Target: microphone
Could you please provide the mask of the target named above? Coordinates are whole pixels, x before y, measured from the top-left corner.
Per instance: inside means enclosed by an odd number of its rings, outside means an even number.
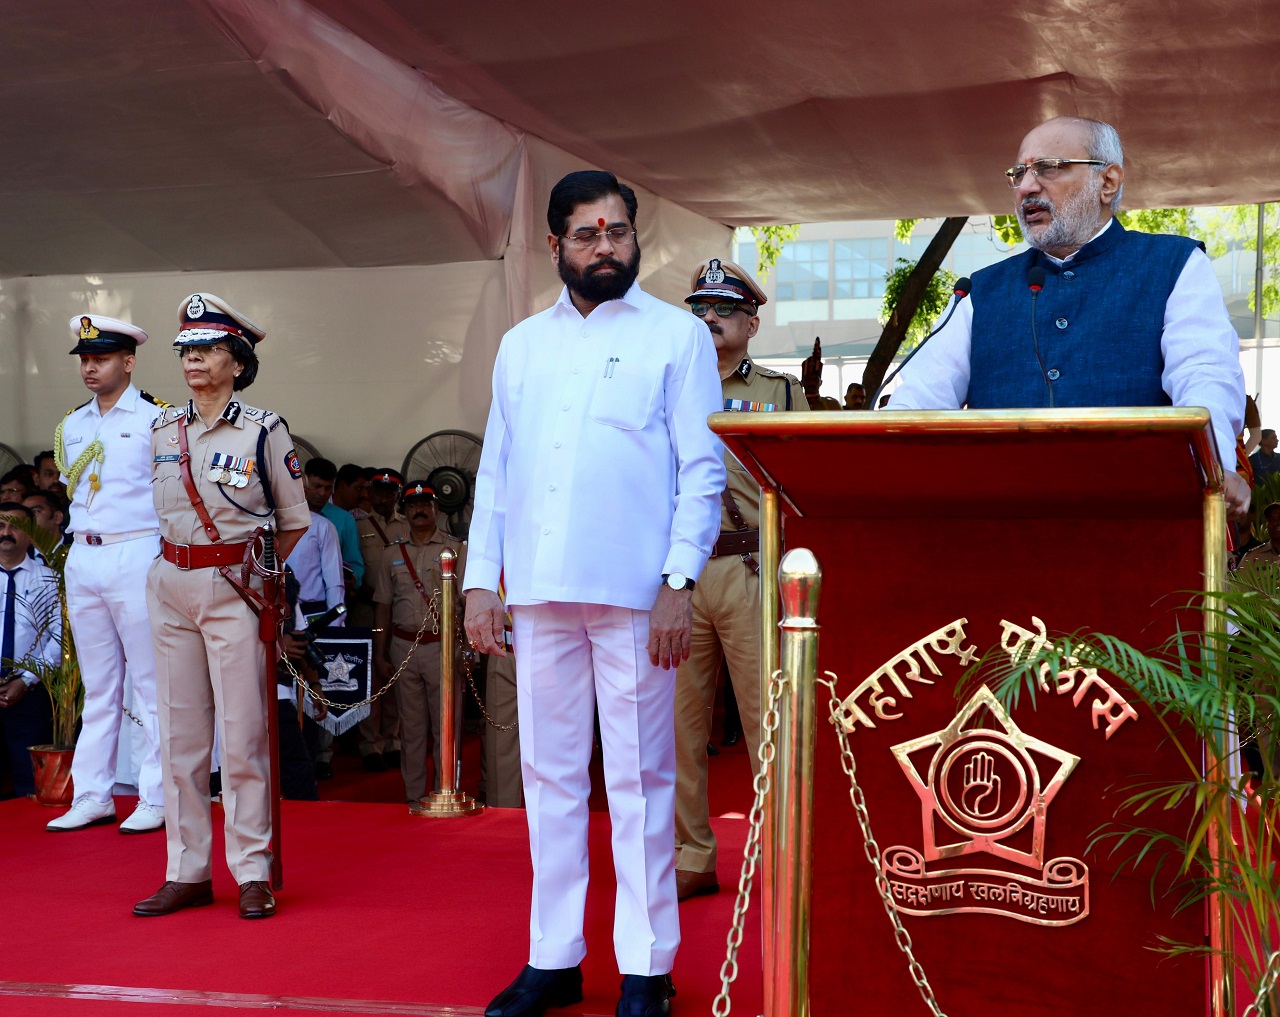
[[[971,293],[972,285],[970,277],[961,277],[954,285],[951,305],[941,323],[924,337],[921,341],[882,382],[866,405],[868,409],[877,410],[877,402],[882,392],[920,350],[928,340],[942,330],[948,322],[961,301]]]
[[[1043,267],[1036,265],[1028,271],[1028,284],[1031,294],[1031,326],[1034,350],[1047,392],[1049,408],[1054,408],[1055,404],[1054,394],[1039,346],[1036,325],[1036,305],[1038,297],[1046,282],[1046,273]]]

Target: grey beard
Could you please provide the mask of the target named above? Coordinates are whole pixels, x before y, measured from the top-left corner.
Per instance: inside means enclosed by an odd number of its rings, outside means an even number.
[[[1030,246],[1040,250],[1070,248],[1078,249],[1088,242],[1099,229],[1097,214],[1102,183],[1101,174],[1090,174],[1089,183],[1067,199],[1059,208],[1046,198],[1037,199],[1048,207],[1052,215],[1052,222],[1037,236],[1033,236],[1026,223],[1022,204],[1017,205],[1016,214],[1024,236]]]

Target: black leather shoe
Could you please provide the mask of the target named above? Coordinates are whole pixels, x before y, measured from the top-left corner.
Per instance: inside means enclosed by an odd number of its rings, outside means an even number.
[[[527,965],[515,980],[492,1000],[484,1012],[485,1017],[540,1017],[547,1009],[570,1006],[583,1000],[581,967],[561,969],[540,969]]]
[[[670,1013],[670,997],[676,996],[676,990],[669,974],[651,976],[631,975],[624,975],[621,984],[621,995],[616,1011],[616,1017],[667,1017]]]
[[[321,761],[315,764],[315,775],[317,780],[327,780],[333,778],[333,771],[330,763]]]
[[[399,768],[401,761],[401,754],[399,750],[393,750],[382,754],[383,759],[388,769],[392,769]]]
[[[728,749],[737,745],[741,738],[741,730],[733,730],[725,733],[721,744]]]

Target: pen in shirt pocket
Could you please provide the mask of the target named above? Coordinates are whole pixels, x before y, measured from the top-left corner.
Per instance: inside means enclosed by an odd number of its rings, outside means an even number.
[[[613,377],[615,367],[620,361],[620,357],[609,357],[606,363],[603,375],[604,378],[609,378]]]

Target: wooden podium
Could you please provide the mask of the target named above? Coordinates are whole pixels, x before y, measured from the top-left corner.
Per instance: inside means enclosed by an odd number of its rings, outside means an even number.
[[[1175,898],[1152,894],[1149,866],[1134,872],[1103,849],[1088,850],[1093,832],[1112,820],[1125,788],[1149,779],[1187,779],[1157,718],[1112,676],[1080,673],[1006,713],[981,689],[958,698],[957,684],[972,660],[1057,631],[1099,630],[1152,649],[1181,624],[1203,625],[1184,610],[1191,591],[1217,587],[1225,565],[1225,520],[1219,468],[1204,409],[1103,409],[1083,410],[768,414],[716,413],[710,424],[762,486],[765,672],[778,668],[776,577],[781,546],[810,549],[822,569],[817,670],[832,672],[890,894],[941,1008],[949,1017],[1227,1014],[1221,966],[1155,952],[1161,936],[1193,944],[1220,935],[1215,903],[1175,911]],[[817,686],[812,750],[812,836],[776,842],[793,820],[773,814],[765,835],[765,1017],[927,1014],[895,938],[850,800],[825,686]],[[777,773],[774,807],[803,811],[805,775]],[[1142,819],[1180,829],[1186,814]]]

